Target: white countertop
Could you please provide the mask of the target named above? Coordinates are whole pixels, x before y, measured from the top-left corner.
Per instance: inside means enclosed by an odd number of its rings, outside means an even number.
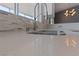
[[[31,56],[36,55],[41,56],[39,55],[43,56],[41,55],[47,55],[45,56],[50,55],[79,55],[79,45],[78,45],[74,48],[70,48],[66,46],[65,42],[64,41],[66,37],[67,39],[67,36],[62,36],[48,35],[38,35],[28,34],[24,31],[11,31],[7,32],[0,32],[0,55],[4,55],[3,56],[7,55],[11,56],[10,55],[14,56],[18,55],[16,56],[20,55],[18,56],[22,55],[21,56],[33,55]],[[72,37],[75,38],[78,42],[79,40],[79,38],[77,37]]]

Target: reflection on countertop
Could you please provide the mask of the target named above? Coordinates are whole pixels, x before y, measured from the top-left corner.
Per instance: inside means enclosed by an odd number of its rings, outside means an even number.
[[[56,36],[52,35],[39,35],[27,34],[26,31],[9,31],[5,32],[0,32],[0,55],[4,55],[2,56],[6,55],[11,56],[52,56],[57,55],[55,56],[59,55],[63,56],[61,55],[67,55],[65,56],[70,55],[79,55],[79,36],[71,36],[73,39],[77,41],[77,44],[75,48],[71,48],[67,47],[65,43],[65,39],[70,38],[70,36],[64,35],[65,36],[59,35],[61,36],[54,35]]]

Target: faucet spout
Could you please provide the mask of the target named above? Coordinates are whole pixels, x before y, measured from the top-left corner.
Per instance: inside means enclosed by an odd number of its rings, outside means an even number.
[[[34,31],[36,31],[37,29],[44,28],[41,26],[46,24],[46,23],[44,22],[48,20],[48,15],[47,4],[45,3],[37,3],[34,8]],[[45,23],[45,24],[44,24],[44,23]]]

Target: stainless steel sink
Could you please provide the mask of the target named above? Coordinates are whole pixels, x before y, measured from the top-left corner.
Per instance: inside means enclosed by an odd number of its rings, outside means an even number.
[[[30,34],[35,34],[46,35],[57,35],[57,31],[55,30],[49,30],[51,31],[47,30],[42,30],[38,31],[32,31],[27,33]],[[62,31],[60,31],[60,35],[67,35]]]

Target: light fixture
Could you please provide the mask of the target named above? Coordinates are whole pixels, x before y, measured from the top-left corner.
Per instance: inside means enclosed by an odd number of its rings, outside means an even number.
[[[63,14],[66,16],[70,15],[67,13],[70,11],[66,10],[67,11]]]
[[[76,13],[75,9],[71,9],[73,10],[66,10],[64,14],[66,16],[74,16]]]
[[[76,39],[71,37],[69,37],[65,39],[66,46],[72,48],[72,47],[76,47],[77,43]]]

